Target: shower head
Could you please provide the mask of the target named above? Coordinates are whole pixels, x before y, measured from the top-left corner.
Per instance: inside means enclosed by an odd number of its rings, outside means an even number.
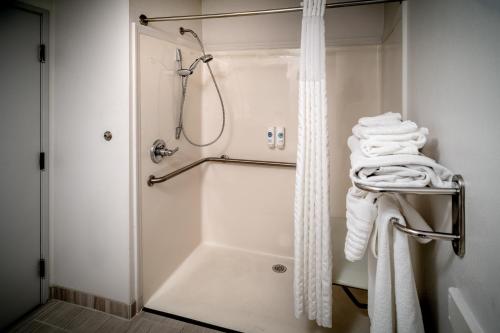
[[[182,77],[186,77],[191,75],[192,73],[193,75],[193,70],[191,69],[178,69],[176,73]]]
[[[205,63],[207,63],[211,61],[212,59],[213,61],[213,56],[210,54],[206,54],[202,56],[199,59]]]
[[[204,62],[202,63],[207,63],[212,60],[213,60],[213,56],[209,54],[205,55],[204,55],[198,58],[190,65],[189,70],[193,72],[194,70],[197,66],[200,61]]]

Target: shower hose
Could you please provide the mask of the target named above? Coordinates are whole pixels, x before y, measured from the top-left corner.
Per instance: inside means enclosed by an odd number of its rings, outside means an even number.
[[[222,122],[220,130],[217,136],[212,140],[207,143],[198,143],[194,142],[186,132],[183,125],[183,121],[184,107],[186,97],[188,82],[188,76],[182,77],[182,93],[180,110],[179,123],[180,131],[188,142],[193,145],[199,147],[203,147],[211,145],[220,139],[224,131],[226,118],[225,113],[225,109],[221,93],[210,65],[207,61],[205,64],[208,68],[210,75],[216,90],[220,101],[222,116]],[[202,45],[202,51],[204,57],[206,54]]]

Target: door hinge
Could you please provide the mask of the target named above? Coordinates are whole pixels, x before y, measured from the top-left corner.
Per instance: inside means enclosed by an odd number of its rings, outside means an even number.
[[[39,47],[39,60],[41,63],[45,63],[46,61],[46,48],[45,44],[41,44]]]
[[[45,278],[46,274],[46,260],[44,259],[40,259],[39,264],[39,274],[40,278]]]
[[[39,161],[40,170],[45,170],[45,154],[44,152],[40,152]]]

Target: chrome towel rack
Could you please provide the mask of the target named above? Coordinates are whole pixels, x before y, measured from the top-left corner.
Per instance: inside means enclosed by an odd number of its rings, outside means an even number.
[[[454,175],[452,179],[454,186],[450,188],[422,187],[418,188],[408,187],[383,187],[366,185],[354,182],[354,185],[358,188],[369,192],[380,193],[394,193],[407,194],[430,195],[452,195],[452,233],[435,232],[413,229],[409,227],[402,225],[398,218],[391,218],[390,222],[398,230],[412,237],[418,238],[438,240],[447,240],[452,242],[452,246],[455,253],[458,257],[463,257],[465,253],[465,188],[464,181],[461,175]]]
[[[153,176],[155,175],[150,175],[147,182],[148,186],[152,186],[155,184],[164,182],[189,170],[197,166],[207,162],[226,163],[234,164],[253,165],[269,166],[278,167],[287,167],[296,168],[296,163],[285,162],[269,161],[260,160],[242,159],[236,159],[230,158],[226,155],[222,155],[219,157],[206,157],[192,163],[174,171],[163,176],[159,177]]]

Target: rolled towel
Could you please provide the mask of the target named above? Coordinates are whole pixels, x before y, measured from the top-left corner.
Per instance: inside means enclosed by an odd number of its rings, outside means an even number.
[[[358,123],[363,126],[385,126],[396,125],[400,123],[401,121],[401,114],[399,113],[388,112],[381,115],[370,117],[363,117],[359,119]]]
[[[346,259],[353,262],[362,259],[366,250],[372,230],[373,224],[377,214],[377,209],[375,204],[375,200],[378,195],[360,190],[352,186],[348,191],[346,198],[346,206],[347,232],[344,250]]]
[[[348,145],[352,152],[350,156],[351,164],[350,176],[352,181],[362,184],[376,186],[389,186],[424,187],[430,185],[447,188],[452,187],[452,173],[446,168],[437,163],[432,159],[420,154],[416,155],[407,154],[370,157],[361,152],[359,140],[352,135],[348,140]]]

